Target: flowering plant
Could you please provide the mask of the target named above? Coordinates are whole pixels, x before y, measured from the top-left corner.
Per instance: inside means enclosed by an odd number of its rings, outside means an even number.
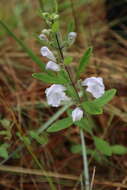
[[[72,111],[67,113],[68,116],[64,119],[58,120],[51,125],[47,130],[49,132],[56,132],[62,130],[71,126],[72,124],[80,128],[80,134],[81,138],[83,159],[84,167],[84,173],[86,190],[90,190],[89,176],[88,165],[87,161],[86,148],[83,132],[84,130],[94,137],[95,145],[97,144],[98,138],[93,135],[92,127],[90,123],[91,117],[90,115],[102,114],[104,105],[108,103],[112,99],[116,92],[115,89],[106,90],[102,78],[93,76],[85,79],[80,79],[81,75],[85,70],[90,60],[92,52],[92,48],[88,48],[85,52],[76,66],[75,73],[75,80],[71,79],[73,78],[70,71],[70,65],[73,59],[72,57],[66,56],[65,51],[75,42],[77,35],[75,31],[70,31],[66,37],[63,41],[59,29],[59,17],[57,14],[41,13],[46,22],[49,28],[43,30],[39,36],[39,40],[45,44],[42,46],[40,51],[42,56],[47,58],[48,62],[45,65],[43,71],[40,73],[34,73],[33,77],[52,85],[45,90],[48,105],[55,107],[59,107],[65,104],[68,104],[73,107]]]
[[[56,14],[42,13],[44,18],[50,29],[43,29],[42,33],[38,37],[38,39],[43,45],[41,49],[41,55],[49,59],[45,65],[37,55],[29,48],[24,44],[24,42],[15,35],[1,19],[0,24],[6,31],[10,36],[14,38],[21,47],[31,58],[34,62],[40,66],[42,73],[34,73],[33,77],[52,85],[46,89],[45,92],[47,99],[48,105],[55,107],[59,107],[65,104],[59,111],[36,131],[34,130],[29,131],[28,135],[25,135],[17,125],[19,132],[17,135],[22,142],[23,142],[27,149],[34,159],[35,163],[42,169],[40,162],[36,158],[30,149],[31,139],[35,139],[37,143],[45,145],[47,142],[47,137],[42,139],[41,133],[45,130],[50,133],[60,131],[71,126],[75,126],[79,129],[80,133],[81,141],[81,146],[80,144],[72,146],[72,151],[76,153],[82,153],[83,158],[84,170],[83,177],[84,175],[85,189],[87,190],[91,190],[89,176],[88,164],[87,159],[87,154],[89,154],[98,161],[101,161],[101,156],[106,157],[106,158],[114,154],[121,155],[127,153],[127,148],[123,146],[118,144],[114,145],[110,145],[107,141],[101,138],[94,135],[94,124],[91,115],[102,114],[104,106],[112,99],[116,92],[115,89],[106,90],[104,85],[103,80],[100,76],[93,76],[88,78],[82,79],[81,75],[85,70],[90,60],[92,48],[88,48],[83,55],[79,61],[75,66],[75,77],[72,77],[70,70],[70,65],[73,59],[72,57],[66,55],[65,51],[75,42],[77,34],[71,30],[69,32],[66,36],[64,40],[62,40],[59,30],[59,24],[58,20],[59,16]],[[9,159],[13,156],[12,151],[10,156],[8,156],[8,149],[10,146],[10,144],[4,143],[0,145],[0,156],[6,159]],[[11,131],[7,128],[13,125],[7,120],[3,118],[0,122],[5,129],[0,135],[6,135],[7,139],[9,138]],[[84,134],[88,133],[92,140],[95,146],[95,149],[88,148],[86,147]],[[56,120],[65,111],[67,111],[67,115],[64,119]],[[51,187],[52,187],[51,181],[49,179],[48,181]],[[18,148],[20,151],[23,146]],[[72,107],[73,109],[69,108]]]

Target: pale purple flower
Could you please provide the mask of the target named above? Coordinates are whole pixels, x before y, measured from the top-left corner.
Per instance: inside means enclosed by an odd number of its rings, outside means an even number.
[[[45,47],[42,47],[40,51],[41,51],[41,55],[48,58],[49,59],[55,62],[56,62],[56,59],[54,55],[48,48],[49,47],[43,46]]]
[[[70,32],[68,35],[68,39],[69,43],[73,44],[74,43],[77,36],[77,33],[75,32]]]
[[[104,93],[105,91],[105,87],[103,83],[103,79],[100,77],[91,77],[86,79],[82,82],[82,86],[87,86],[86,91],[90,92],[93,96],[93,97],[97,98],[101,97]]]
[[[47,42],[48,42],[48,39],[46,35],[45,34],[41,34],[38,36],[40,40]]]
[[[52,61],[49,61],[46,65],[46,69],[49,70],[56,71],[56,72],[60,71],[60,66],[56,63]]]
[[[66,91],[66,88],[62,85],[57,84],[53,84],[53,85],[45,90],[46,95],[48,103],[48,105],[51,105],[53,107],[58,107],[60,106],[62,102],[69,101],[70,99],[71,98],[67,97],[64,91]]]
[[[81,120],[83,117],[83,110],[80,108],[79,107],[75,108],[72,112],[72,116],[73,122]]]

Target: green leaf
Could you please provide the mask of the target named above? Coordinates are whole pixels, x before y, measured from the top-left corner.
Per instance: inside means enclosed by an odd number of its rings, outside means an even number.
[[[71,152],[74,153],[82,153],[82,145],[80,144],[74,144],[76,145],[72,145],[71,148]],[[87,149],[87,154],[91,154],[96,151],[88,148]]]
[[[83,56],[80,61],[80,63],[78,69],[78,73],[77,71],[78,77],[83,71],[84,73],[84,71],[86,68],[89,62],[92,52],[92,48],[88,48],[85,52]]]
[[[62,82],[63,80],[63,84],[67,84],[70,83],[70,80],[67,73],[64,69],[62,69],[58,72],[57,76]]]
[[[63,78],[67,81],[68,84],[70,81],[69,77],[66,71],[67,70],[61,69],[58,74],[59,78],[61,76]]]
[[[90,114],[95,115],[102,114],[103,112],[103,110],[98,106],[100,105],[95,104],[94,101],[87,101],[83,103],[82,104],[82,105],[86,112]]]
[[[8,133],[8,131],[2,130],[0,131],[0,135],[7,135]]]
[[[107,90],[103,96],[92,101],[87,101],[83,103],[82,104],[82,105],[86,112],[89,112],[87,113],[95,115],[99,114],[102,114],[103,112],[102,107],[103,109],[103,106],[109,102],[114,96],[116,92],[116,89],[110,89],[112,90]]]
[[[64,57],[64,62],[67,66],[68,65],[73,61],[73,57],[69,56],[65,58]]]
[[[55,132],[60,131],[71,126],[73,122],[71,118],[69,117],[61,120],[56,121],[54,124],[52,124],[47,130],[47,132]]]
[[[28,136],[22,136],[22,142],[23,140],[24,144],[29,145],[31,144],[31,142]]]
[[[53,83],[60,84],[66,84],[67,82],[67,80],[60,76],[52,76],[48,74],[44,73],[35,73],[31,75],[33,76],[33,77],[46,83],[48,83],[55,84]]]
[[[90,124],[88,119],[85,117],[79,121],[75,122],[76,125],[85,130],[89,133],[92,134],[92,128]]]
[[[82,148],[81,144],[76,144],[78,145],[72,145],[71,148],[71,152],[76,154],[77,153],[81,153],[82,152]]]
[[[8,152],[7,148],[9,147],[9,144],[3,143],[5,144],[0,145],[0,157],[4,158],[5,159],[9,158],[8,157]]]
[[[24,135],[23,137],[18,131],[16,134],[19,138],[20,140],[24,142],[24,144],[29,145],[31,144],[30,138],[29,137]]]
[[[112,147],[111,145],[112,153],[115,154],[122,155],[127,153],[127,147],[125,147],[121,145],[113,145]]]
[[[1,119],[3,120],[0,120],[0,123],[4,126],[2,127],[9,128],[11,123],[10,120],[5,119]]]
[[[31,130],[29,133],[32,138],[36,140],[39,144],[43,145],[48,143],[48,137],[45,135],[40,136],[38,133],[38,132]]]
[[[67,94],[71,97],[75,99],[77,99],[77,95],[73,87],[74,86],[68,85],[67,86]]]
[[[95,137],[94,135],[94,142],[97,149],[103,154],[107,156],[111,156],[112,154],[112,149],[108,142],[98,137]]]
[[[18,38],[17,37],[8,27],[2,20],[0,20],[0,24],[7,32],[20,46],[28,55],[29,57],[30,55],[30,57],[35,63],[39,65],[39,67],[43,70],[45,70],[45,64],[41,62],[43,61],[37,56],[36,56],[34,52],[23,43],[23,41]]]
[[[97,162],[101,163],[102,160],[103,162],[103,158],[101,154],[100,156],[100,153],[98,151],[87,148],[87,154],[92,156],[92,158],[94,158]],[[77,145],[72,145],[71,148],[71,152],[75,154],[82,154],[82,145],[80,144],[75,144]]]
[[[116,93],[116,89],[109,89],[111,90],[107,90],[104,94],[104,95],[99,98],[97,98],[97,99],[92,102],[100,107],[102,107],[110,101],[111,101],[113,97],[114,97]]]

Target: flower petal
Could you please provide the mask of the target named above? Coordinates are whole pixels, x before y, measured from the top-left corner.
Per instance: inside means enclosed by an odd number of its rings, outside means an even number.
[[[91,77],[86,79],[82,82],[82,86],[87,86],[87,87],[86,91],[90,92],[95,98],[97,98],[101,97],[104,93],[105,92],[105,88],[103,83],[103,79],[100,77]]]
[[[45,34],[41,34],[38,36],[40,40],[47,42],[48,40],[47,36]]]
[[[66,96],[65,92],[63,92],[67,89],[62,85],[57,84],[53,84],[53,85],[45,90],[46,95],[49,106],[50,105],[54,107],[59,107],[63,101],[67,101],[71,99],[70,98]]]
[[[75,108],[72,112],[72,116],[73,122],[81,120],[81,119],[83,116],[83,110],[80,108],[79,107]]]
[[[56,72],[60,71],[60,66],[54,62],[53,61],[49,61],[46,66],[47,71],[48,69],[51,70],[56,71]]]

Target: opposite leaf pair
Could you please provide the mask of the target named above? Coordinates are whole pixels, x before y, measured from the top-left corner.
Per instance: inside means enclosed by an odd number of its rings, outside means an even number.
[[[67,90],[65,86],[60,84],[53,84],[51,87],[47,88],[45,92],[46,94],[48,104],[53,107],[58,107],[63,103],[61,102],[66,102],[71,100],[71,98],[66,95],[65,92]],[[87,86],[86,91],[90,92],[93,96],[93,97],[97,98],[101,97],[104,93],[105,92],[105,88],[103,83],[103,79],[100,77],[91,77],[86,79],[80,84],[83,86]],[[51,60],[46,64],[46,69],[49,69],[53,71],[59,72],[61,69],[61,67],[56,63],[56,59],[54,55],[48,48],[48,47],[45,46],[41,48],[41,54]],[[72,118],[74,122],[80,120],[83,116],[83,111],[79,106],[72,111]],[[73,34],[69,34],[69,38],[77,38],[74,32],[71,33]],[[73,39],[69,39],[71,40]]]
[[[58,107],[60,106],[62,102],[66,102],[71,100],[65,93],[66,89],[67,88],[62,85],[58,84],[53,84],[51,87],[47,88],[45,92],[46,94],[47,100],[49,105],[53,107]],[[102,78],[98,77],[91,77],[86,79],[82,82],[83,87],[84,86],[88,86],[86,90],[92,94],[95,98],[97,98],[101,97],[104,93],[104,89],[105,89]],[[74,122],[80,120],[83,116],[83,110],[81,108],[77,107],[72,112],[72,118]]]

